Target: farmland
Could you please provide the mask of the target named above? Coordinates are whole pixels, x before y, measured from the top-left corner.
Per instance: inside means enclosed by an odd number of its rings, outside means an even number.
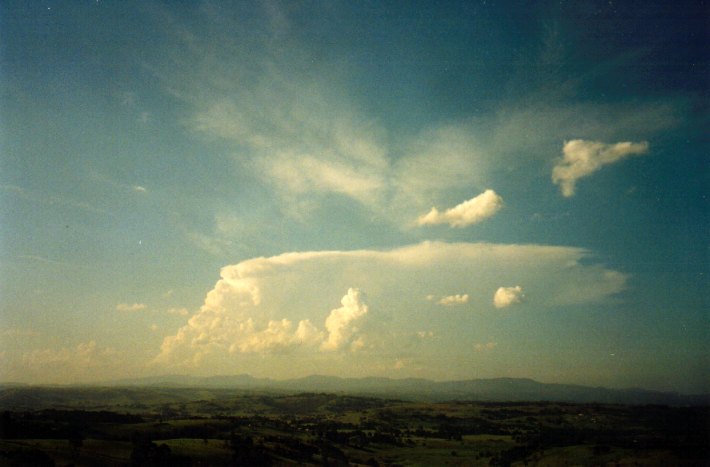
[[[653,405],[589,404],[548,402],[484,402],[466,401],[428,402],[328,393],[298,393],[192,388],[4,388],[0,394],[0,465],[219,465],[452,465],[706,465],[709,459],[710,408]]]

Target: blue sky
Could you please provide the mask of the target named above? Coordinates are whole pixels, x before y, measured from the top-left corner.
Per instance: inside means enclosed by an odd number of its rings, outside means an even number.
[[[699,392],[708,391],[708,227],[706,7],[696,2],[282,2],[138,2],[49,1],[5,2],[0,11],[0,374],[1,380],[60,384],[169,373],[205,375],[241,373],[280,378],[319,374],[457,379],[508,376],[558,382]]]

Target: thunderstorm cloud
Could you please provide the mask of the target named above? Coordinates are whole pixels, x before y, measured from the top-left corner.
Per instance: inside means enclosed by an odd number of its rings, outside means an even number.
[[[359,354],[376,348],[380,351],[395,351],[406,342],[397,336],[420,335],[421,329],[440,325],[441,315],[423,314],[421,298],[424,286],[441,304],[456,305],[468,303],[468,294],[446,295],[451,288],[465,289],[475,296],[483,296],[503,282],[515,278],[521,281],[536,299],[529,304],[545,308],[598,302],[625,289],[626,276],[601,265],[580,261],[590,256],[586,250],[575,248],[531,245],[425,242],[391,250],[318,251],[285,253],[277,256],[255,258],[222,268],[221,277],[206,296],[202,307],[173,334],[165,337],[159,354],[153,362],[162,366],[199,366],[220,365],[215,371],[246,371],[264,362],[248,357],[254,355],[308,354],[326,368],[328,363],[344,365]],[[522,289],[517,287],[501,287],[496,294],[496,307],[508,306],[521,301]],[[486,304],[468,304],[483,311]],[[436,334],[447,339],[443,329]]]

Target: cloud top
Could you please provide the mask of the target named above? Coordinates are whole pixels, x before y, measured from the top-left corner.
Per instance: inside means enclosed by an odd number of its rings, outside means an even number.
[[[480,222],[492,216],[500,210],[503,206],[503,201],[501,197],[491,189],[488,189],[479,195],[473,198],[443,212],[434,207],[427,214],[423,215],[418,218],[418,225],[422,226],[425,225],[448,224],[449,226],[457,228],[464,227]]]
[[[621,142],[614,144],[607,144],[600,142],[577,139],[566,142],[563,147],[563,157],[554,167],[552,173],[552,182],[560,186],[563,196],[570,197],[574,195],[577,180],[590,175],[599,170],[605,165],[609,165],[634,155],[642,155],[648,153],[648,142]]]
[[[505,308],[515,304],[521,303],[524,296],[522,286],[514,286],[512,287],[499,287],[494,294],[493,303],[496,308]]]

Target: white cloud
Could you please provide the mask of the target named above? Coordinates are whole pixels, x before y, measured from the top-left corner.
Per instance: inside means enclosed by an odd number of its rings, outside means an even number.
[[[321,348],[325,350],[337,350],[342,348],[351,342],[358,329],[355,323],[368,313],[368,305],[364,303],[362,294],[359,289],[350,288],[345,296],[341,299],[342,307],[337,309],[332,310],[325,323],[325,326],[329,334],[327,340],[322,343]]]
[[[648,153],[648,142],[622,142],[614,144],[608,144],[600,142],[575,139],[565,143],[563,147],[563,157],[554,167],[552,173],[552,181],[560,186],[563,196],[570,197],[574,195],[576,183],[580,178],[586,177],[601,169],[604,165],[608,165],[634,155],[642,155]]]
[[[444,306],[460,305],[468,303],[469,299],[469,294],[457,294],[455,295],[451,295],[442,297],[437,303]]]
[[[132,187],[132,188],[134,192],[142,193],[146,193],[148,191],[147,188],[146,188],[142,186],[136,185]]]
[[[204,299],[204,304],[172,335],[165,337],[155,362],[163,368],[198,366],[215,373],[235,371],[263,372],[264,360],[254,360],[250,355],[268,358],[269,365],[277,365],[278,355],[289,352],[300,356],[280,363],[283,371],[313,373],[331,368],[331,372],[357,371],[372,362],[355,359],[374,358],[373,349],[386,350],[390,355],[411,345],[413,337],[431,337],[418,334],[422,329],[431,329],[442,340],[452,338],[441,325],[442,316],[423,312],[421,305],[424,287],[435,297],[445,297],[452,288],[466,290],[473,296],[483,296],[513,276],[526,284],[526,291],[540,298],[529,306],[545,308],[598,302],[624,289],[627,276],[584,259],[590,255],[584,249],[550,246],[425,242],[385,251],[372,250],[293,252],[266,258],[255,258],[222,268],[221,277]],[[340,308],[332,308],[334,297],[343,297]],[[368,291],[367,303],[359,290]],[[361,352],[331,352],[337,349]]]
[[[239,83],[225,95],[221,91],[206,99],[198,100],[192,126],[194,130],[228,140],[249,151],[240,151],[239,163],[265,182],[293,207],[302,202],[334,193],[341,194],[369,207],[378,206],[384,199],[389,163],[382,140],[382,130],[352,110],[353,105],[326,91],[336,86],[334,82],[326,84],[314,75],[288,77],[288,83],[284,82],[281,67],[290,67],[284,64],[273,64],[274,66],[257,70],[266,78],[251,85]]]
[[[171,45],[150,67],[169,92],[186,103],[191,113],[184,121],[188,128],[205,136],[227,141],[239,172],[266,185],[275,200],[265,197],[264,202],[305,223],[325,204],[330,207],[348,197],[375,220],[410,228],[417,216],[450,199],[464,199],[467,190],[483,190],[493,174],[505,171],[515,177],[535,176],[534,164],[545,165],[551,152],[557,151],[561,137],[618,139],[618,135],[646,134],[667,128],[679,120],[677,106],[667,102],[639,103],[635,106],[570,102],[566,93],[539,91],[520,100],[502,102],[498,108],[470,119],[425,123],[418,132],[390,132],[389,114],[379,117],[367,112],[369,105],[358,105],[358,93],[350,92],[351,78],[348,68],[341,60],[323,56],[320,45],[286,27],[273,29],[267,18],[279,18],[278,24],[290,24],[291,9],[270,6],[246,24],[233,14],[217,18],[204,7],[195,13],[208,17],[189,24],[166,10],[162,25]],[[463,203],[458,209],[434,211],[421,217],[425,224],[441,223],[462,227],[485,218],[493,213],[468,211],[474,206]],[[216,254],[235,254],[232,247],[197,236],[192,240]],[[238,237],[231,235],[217,239],[228,240]]]
[[[452,227],[465,227],[482,221],[492,216],[502,208],[503,204],[502,198],[492,190],[488,189],[479,195],[452,208],[448,209],[444,212],[439,212],[437,208],[433,207],[429,213],[418,218],[418,225],[448,224]]]
[[[147,305],[142,303],[135,303],[131,304],[125,303],[121,303],[116,306],[116,310],[118,311],[127,312],[134,312],[141,311],[147,309]]]
[[[496,308],[505,308],[522,302],[524,296],[522,287],[518,286],[511,287],[499,287],[494,294],[493,302]]]
[[[192,107],[193,113],[186,123],[194,131],[231,142],[234,148],[236,164],[264,182],[279,196],[284,211],[296,217],[302,217],[329,195],[335,193],[350,198],[386,221],[405,224],[423,207],[439,200],[449,188],[462,189],[483,181],[483,158],[469,124],[438,125],[423,129],[420,134],[404,138],[391,138],[382,122],[363,111],[348,91],[349,79],[341,61],[330,63],[309,43],[287,32],[270,30],[267,24],[263,25],[263,40],[250,45],[269,60],[254,60],[255,55],[232,35],[216,30],[198,32],[180,23],[179,18],[172,18],[164,24],[177,43],[186,43],[175,56],[167,55],[150,66],[169,91]],[[255,26],[236,22],[229,30]],[[319,66],[303,68],[302,64],[316,62]],[[282,11],[279,16],[288,19],[288,12]]]
[[[163,342],[163,350],[168,351],[187,343],[194,349],[199,349],[193,362],[200,361],[203,353],[209,353],[215,348],[225,349],[230,353],[271,353],[292,350],[298,347],[318,347],[326,351],[338,350],[348,347],[354,351],[364,346],[364,340],[359,336],[357,323],[368,311],[368,306],[363,302],[362,293],[357,289],[351,287],[341,301],[342,307],[331,311],[324,323],[326,332],[319,330],[307,319],[300,320],[295,328],[293,321],[288,318],[260,320],[256,317],[237,313],[231,314],[226,313],[225,305],[231,307],[235,305],[246,308],[259,307],[261,303],[261,293],[253,283],[244,277],[244,285],[239,280],[233,281],[228,286],[218,287],[209,294],[199,314],[192,317],[176,336],[170,336]],[[264,264],[257,260],[243,269],[232,271],[238,276],[242,275],[244,269],[258,271]],[[236,302],[227,301],[226,298],[237,298]],[[242,297],[225,297],[231,293]]]
[[[294,332],[291,320],[286,319],[269,321],[265,328],[259,330],[252,319],[248,319],[241,329],[242,333],[239,340],[230,346],[229,351],[246,353],[261,352],[270,352],[284,350],[297,345],[315,345],[322,340],[322,333],[318,330],[307,320],[300,321]]]
[[[268,172],[279,185],[280,189],[287,188],[291,193],[301,194],[310,192],[331,193],[339,193],[366,204],[372,204],[378,201],[385,187],[383,177],[371,168],[360,166],[341,160],[326,160],[317,158],[310,155],[304,156],[285,153],[274,159],[269,161]]]
[[[419,211],[428,207],[449,190],[470,190],[472,186],[483,186],[490,165],[485,156],[486,152],[482,149],[480,139],[475,136],[474,129],[467,121],[426,129],[410,140],[401,142],[401,147],[395,147],[390,151],[407,154],[393,162],[390,180],[394,194],[393,209],[402,209],[409,206]]]

